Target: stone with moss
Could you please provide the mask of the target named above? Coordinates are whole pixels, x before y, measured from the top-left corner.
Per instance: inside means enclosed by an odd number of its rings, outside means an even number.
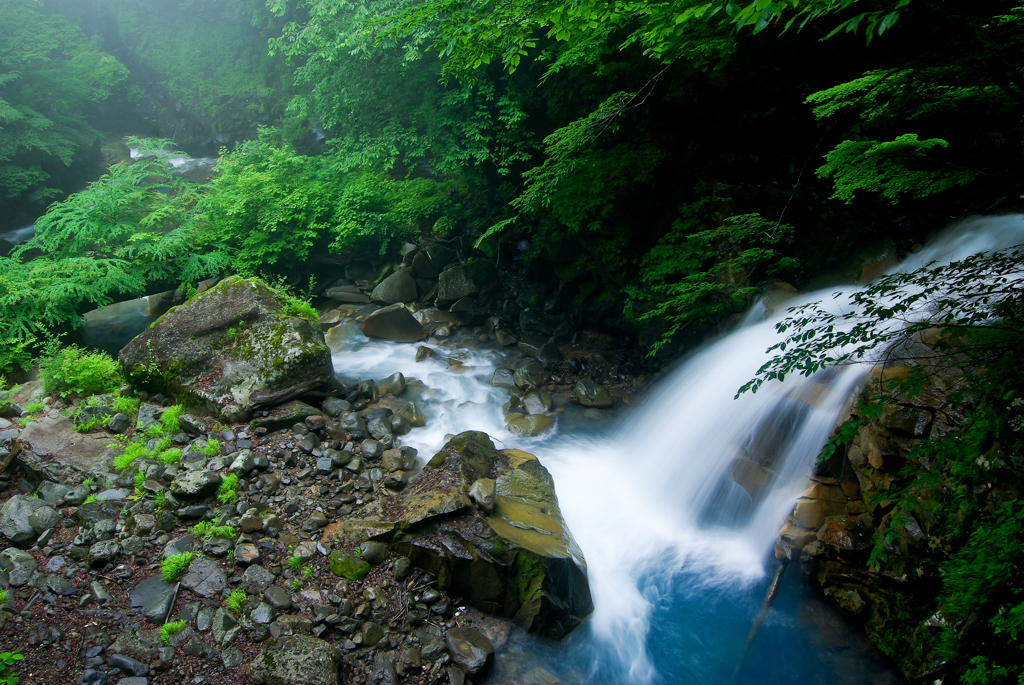
[[[511,619],[525,630],[558,640],[576,627],[593,608],[583,555],[560,514],[552,477],[534,456],[518,450],[497,450],[488,435],[478,432],[466,432],[452,438],[402,492],[364,507],[362,515],[369,537],[393,543],[395,551],[411,559],[412,563],[435,575],[442,588],[480,610]],[[489,483],[488,506],[480,506],[480,483]]]
[[[201,405],[237,421],[254,409],[278,404],[335,383],[331,356],[313,310],[306,304],[282,294],[256,279],[231,277],[168,312],[126,346],[120,353],[120,361],[131,383],[136,387],[174,394],[187,404]]]
[[[328,556],[329,567],[334,574],[348,579],[358,581],[363,579],[369,572],[371,568],[370,564],[364,560],[352,554],[347,553],[342,550],[335,550]]]

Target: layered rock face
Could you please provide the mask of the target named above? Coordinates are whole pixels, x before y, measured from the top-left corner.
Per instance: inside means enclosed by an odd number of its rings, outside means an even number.
[[[120,360],[134,385],[187,395],[230,420],[240,420],[253,408],[274,405],[332,383],[334,376],[330,352],[317,325],[291,311],[285,299],[258,281],[233,276],[169,312],[129,343],[120,353]]]
[[[375,538],[393,541],[394,550],[410,558],[413,564],[432,573],[447,592],[488,613],[512,619],[525,630],[558,640],[572,630],[594,609],[583,557],[560,513],[551,476],[534,456],[518,450],[497,450],[486,433],[467,432],[454,437],[400,493],[363,510],[363,524],[376,530]]]

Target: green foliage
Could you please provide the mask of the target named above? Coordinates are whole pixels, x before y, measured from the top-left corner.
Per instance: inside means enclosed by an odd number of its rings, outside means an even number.
[[[945,265],[927,265],[910,272],[886,274],[850,295],[847,311],[839,311],[814,303],[795,308],[776,328],[779,333],[786,333],[786,339],[769,347],[780,352],[759,369],[757,377],[743,386],[739,392],[756,391],[766,380],[783,380],[787,374],[796,373],[808,376],[826,367],[879,361],[898,362],[911,344],[931,328],[939,330],[936,345],[940,352],[949,350],[965,334],[977,331],[1001,332],[1005,337],[977,340],[976,345],[982,348],[1003,348],[1024,334],[1021,322],[1021,276],[1024,272],[1024,250],[1014,248],[1003,251],[979,254]]]
[[[219,486],[217,496],[218,501],[222,504],[236,503],[238,496],[236,491],[239,484],[239,479],[237,474],[231,473],[223,478]]]
[[[131,417],[135,416],[140,404],[137,399],[118,395],[114,399],[112,406],[113,410],[117,413],[123,413]]]
[[[298,572],[302,568],[303,562],[301,558],[296,556],[292,556],[288,558],[288,566],[290,570],[294,572]]]
[[[295,592],[299,591],[302,587],[301,580],[296,577],[291,579],[290,586],[292,591]]]
[[[45,406],[42,402],[38,401],[34,401],[26,404],[24,410],[28,415],[32,415],[42,410]]]
[[[93,503],[97,501],[97,498],[95,494],[89,494],[83,502],[83,505]]]
[[[219,537],[232,540],[236,538],[236,533],[233,527],[229,525],[220,526],[208,521],[202,521],[191,527],[191,534],[204,540],[208,540],[214,537]]]
[[[715,228],[705,228],[709,222],[706,215],[710,199],[685,208],[684,218],[676,221],[671,230],[643,259],[640,275],[644,287],[631,287],[628,291],[635,300],[648,303],[649,309],[636,317],[641,321],[656,319],[665,321],[666,330],[651,348],[652,355],[667,343],[685,326],[691,324],[705,325],[716,322],[726,314],[738,311],[746,307],[750,297],[761,289],[761,276],[776,277],[785,270],[796,266],[793,259],[781,256],[778,249],[792,240],[792,227],[763,219],[757,214],[733,216]]]
[[[22,654],[15,652],[2,652],[0,655],[0,683],[7,685],[16,685],[21,681],[12,672],[11,667],[18,661],[24,658]]]
[[[166,498],[162,490],[156,492],[154,500],[154,510],[157,514],[163,511],[167,508]]]
[[[128,70],[110,55],[103,53],[76,27],[38,2],[31,0],[3,0],[0,4],[5,30],[0,33],[0,207],[6,207],[6,200],[32,192],[42,197],[52,197],[61,191],[49,186],[55,167],[67,167],[100,137],[89,121],[99,112],[97,107],[126,85]]]
[[[168,557],[163,560],[161,564],[161,573],[165,582],[170,583],[176,581],[188,568],[196,556],[194,552],[183,552]]]
[[[113,458],[112,465],[115,470],[119,472],[128,468],[136,459],[143,458],[149,458],[153,454],[141,443],[135,442],[131,442],[123,446],[123,452]],[[115,445],[121,447],[122,445],[117,444]]]
[[[224,601],[225,607],[230,611],[236,614],[241,613],[247,598],[245,590],[241,588],[235,588]]]
[[[59,348],[57,339],[50,339],[44,348],[44,355],[39,359],[40,377],[45,391],[49,393],[58,393],[64,397],[71,395],[86,396],[114,392],[122,383],[117,361],[104,352],[88,352],[74,345]]]
[[[166,433],[177,433],[181,431],[181,427],[177,417],[184,411],[184,407],[180,405],[173,405],[164,410],[160,417],[160,425]]]
[[[183,620],[178,620],[165,623],[161,626],[160,633],[161,644],[168,645],[170,636],[182,630],[186,626],[186,622]]]
[[[218,440],[207,440],[202,447],[202,451],[207,458],[213,458],[220,455],[221,451],[221,446]]]
[[[314,573],[311,567],[306,566],[302,569],[302,573],[303,577],[307,580],[312,580]]]
[[[832,197],[849,203],[853,201],[854,192],[859,190],[878,193],[894,203],[906,196],[921,198],[971,183],[979,172],[952,168],[948,165],[937,164],[926,155],[928,149],[948,147],[948,142],[940,139],[918,140],[917,134],[907,133],[890,142],[844,140],[825,156],[826,163],[817,169],[817,176],[834,179],[835,191]]]
[[[3,606],[7,604],[8,596],[7,590],[0,590],[0,606]]]
[[[165,450],[164,450],[157,454],[157,459],[168,465],[179,463],[182,455],[182,450],[179,448],[170,448]]]

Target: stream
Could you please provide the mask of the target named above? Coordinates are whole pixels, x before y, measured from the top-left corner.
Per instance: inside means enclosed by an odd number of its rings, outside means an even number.
[[[345,378],[383,378],[397,371],[423,382],[411,385],[403,399],[415,400],[428,422],[402,439],[425,456],[437,452],[447,435],[473,429],[489,433],[499,447],[524,449],[536,455],[553,475],[562,512],[586,558],[596,611],[564,642],[555,645],[523,634],[512,639],[490,680],[502,683],[532,660],[565,682],[620,683],[898,683],[903,677],[796,569],[786,575],[774,604],[741,665],[744,643],[777,565],[773,552],[774,541],[828,435],[858,389],[865,369],[855,366],[766,384],[755,394],[733,395],[767,359],[765,351],[778,337],[773,327],[785,311],[766,319],[764,304],[757,303],[737,330],[697,350],[668,370],[637,406],[613,412],[568,405],[557,416],[555,430],[538,438],[524,438],[505,431],[501,408],[508,395],[489,384],[495,368],[515,365],[519,352],[478,342],[473,336],[452,337],[437,347],[438,357],[415,362],[415,345],[366,339],[355,321],[344,322],[329,334],[336,371]],[[1024,215],[966,219],[950,228],[894,269],[904,270],[1024,243]],[[773,452],[778,478],[755,499],[731,479],[730,466],[737,454]],[[829,299],[838,307],[850,288],[833,288],[797,296],[788,306]],[[460,361],[450,369],[445,357]]]
[[[850,367],[767,383],[756,393],[733,397],[767,359],[766,349],[778,339],[774,326],[787,312],[771,313],[758,301],[733,332],[709,342],[668,369],[635,406],[614,410],[585,409],[570,403],[557,412],[553,431],[532,439],[507,432],[501,411],[508,394],[490,382],[496,368],[516,368],[522,353],[462,332],[432,345],[439,356],[416,362],[416,346],[365,338],[359,321],[348,318],[327,333],[336,372],[345,380],[380,379],[401,371],[410,383],[402,399],[415,401],[427,422],[401,439],[428,460],[450,436],[467,430],[486,431],[500,448],[520,448],[536,455],[553,476],[563,516],[585,556],[596,610],[573,634],[557,644],[515,631],[498,658],[489,683],[525,683],[520,674],[534,669],[534,683],[553,683],[550,674],[567,683],[773,683],[886,684],[903,682],[902,676],[850,621],[796,567],[785,575],[774,604],[744,657],[744,644],[778,564],[772,552],[776,537],[828,435],[857,392],[866,368]],[[1024,215],[971,218],[953,225],[893,270],[903,270],[1024,243]],[[735,460],[744,455],[770,455],[777,477],[752,494],[734,481]],[[96,332],[118,327],[111,348],[140,331],[152,319],[144,301],[120,304],[124,321],[107,318]],[[786,307],[822,300],[841,308],[854,285],[793,296]]]

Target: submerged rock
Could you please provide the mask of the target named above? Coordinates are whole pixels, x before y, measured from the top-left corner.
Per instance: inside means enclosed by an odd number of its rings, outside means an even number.
[[[550,475],[533,455],[517,450],[496,450],[487,434],[468,431],[453,438],[401,492],[364,508],[364,527],[377,530],[376,539],[394,542],[393,549],[438,578],[439,586],[485,612],[512,619],[525,630],[558,640],[576,627],[593,608],[583,556],[562,519]]]
[[[334,377],[330,351],[316,321],[308,320],[290,309],[287,301],[260,281],[232,277],[167,313],[129,343],[120,353],[120,360],[134,385],[188,395],[227,415],[227,407],[235,407],[230,418],[243,418],[243,414],[256,407],[274,405],[331,383]]]

